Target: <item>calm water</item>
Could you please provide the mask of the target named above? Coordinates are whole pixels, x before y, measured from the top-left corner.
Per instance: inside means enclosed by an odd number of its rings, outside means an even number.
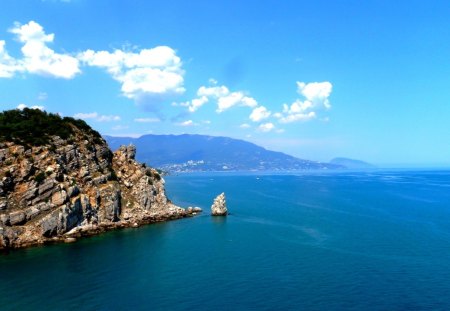
[[[215,195],[225,190],[232,215],[226,218],[211,218],[207,212],[199,217],[109,233],[75,243],[16,251],[0,257],[0,310],[287,310],[450,310],[450,172],[417,172],[386,172],[297,175],[248,175],[244,176],[220,175],[175,176],[166,178],[168,193],[176,204],[199,206],[208,210]]]

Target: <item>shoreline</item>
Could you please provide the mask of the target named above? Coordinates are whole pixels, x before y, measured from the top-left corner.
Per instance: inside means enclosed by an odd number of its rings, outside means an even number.
[[[163,215],[153,214],[143,215],[143,217],[139,219],[134,219],[120,220],[116,222],[107,223],[105,222],[97,224],[89,224],[75,227],[71,230],[61,235],[47,238],[43,237],[39,239],[26,241],[22,243],[0,249],[0,255],[5,255],[12,251],[16,250],[50,245],[64,243],[74,243],[81,239],[96,236],[110,231],[131,228],[139,228],[148,225],[194,217],[198,215],[202,212],[200,208],[192,208],[188,207],[188,208],[175,211],[171,213],[161,214]]]

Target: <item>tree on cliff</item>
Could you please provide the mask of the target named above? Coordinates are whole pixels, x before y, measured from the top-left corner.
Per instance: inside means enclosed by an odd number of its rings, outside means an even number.
[[[77,126],[80,130],[85,131],[100,139],[101,137],[99,133],[91,128],[85,121],[68,117],[63,118],[57,114],[49,113],[36,109],[25,108],[22,110],[17,109],[0,112],[0,142],[9,141],[19,144],[36,146],[48,144],[51,136],[58,136],[63,139],[67,139],[74,133],[73,126]]]

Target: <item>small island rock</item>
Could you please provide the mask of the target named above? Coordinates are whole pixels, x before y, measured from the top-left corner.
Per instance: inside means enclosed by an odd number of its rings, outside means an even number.
[[[226,205],[225,193],[221,193],[221,194],[217,196],[214,200],[213,205],[212,203],[211,210],[212,216],[226,216],[228,213]]]

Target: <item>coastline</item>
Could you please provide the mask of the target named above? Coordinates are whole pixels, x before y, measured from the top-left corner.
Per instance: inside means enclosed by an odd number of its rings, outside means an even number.
[[[93,224],[89,224],[76,227],[69,231],[61,235],[48,238],[42,237],[35,240],[29,240],[23,243],[6,248],[0,249],[0,254],[15,250],[62,243],[72,243],[76,242],[80,239],[99,235],[109,231],[131,228],[138,228],[152,224],[189,218],[197,216],[202,211],[196,208],[188,208],[184,209],[174,205],[175,209],[173,211],[164,214],[154,213],[143,215],[143,217],[139,219],[133,219],[121,220],[116,222]]]

